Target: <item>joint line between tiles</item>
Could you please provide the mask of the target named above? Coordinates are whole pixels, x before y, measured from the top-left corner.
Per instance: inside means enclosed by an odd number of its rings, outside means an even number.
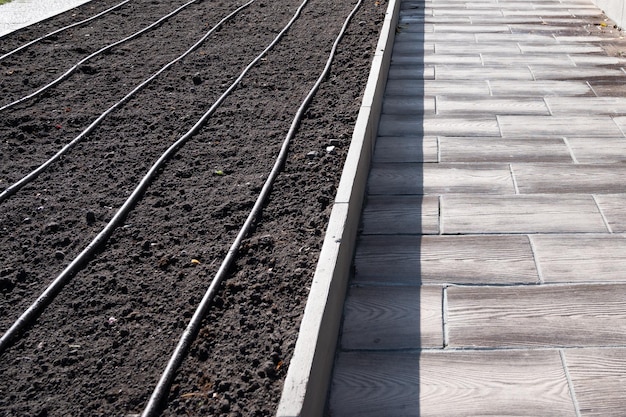
[[[444,198],[440,195],[439,197],[438,195],[438,234],[443,236],[444,232],[443,228],[444,228],[443,220],[442,205],[443,203],[442,198]]]
[[[447,286],[442,287],[442,326],[443,344],[443,348],[446,349],[449,345],[448,322],[448,309],[447,290]]]
[[[517,181],[514,173],[512,164],[509,164],[509,168],[512,181],[514,186],[515,194],[518,195],[520,194]]]
[[[574,164],[579,164],[579,162],[576,157],[574,152],[567,138],[564,137],[563,140],[569,152]]]
[[[530,235],[527,235],[529,242],[534,262],[538,277],[538,284],[543,284],[545,283],[541,267],[539,261],[536,248],[532,238]]]
[[[580,407],[576,395],[573,382],[567,364],[564,351],[563,349],[559,349],[559,353],[567,382],[570,393],[571,398],[575,409],[576,416],[581,417]]]
[[[598,203],[595,195],[592,195],[592,198],[598,210],[607,229],[610,234],[614,233],[602,209]]]

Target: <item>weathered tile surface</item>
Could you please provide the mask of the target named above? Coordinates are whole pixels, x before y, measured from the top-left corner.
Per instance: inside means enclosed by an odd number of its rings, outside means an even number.
[[[586,349],[565,349],[565,359],[574,388],[582,417],[593,416],[601,417],[622,415],[626,406],[626,398],[623,394],[624,386],[624,375],[626,375],[626,348],[614,348],[594,349],[588,348]]]
[[[368,191],[371,195],[426,194],[433,194],[453,192],[458,193],[514,193],[514,186],[509,167],[502,164],[473,165],[469,166],[462,164],[416,164],[406,163],[402,164],[380,163],[372,166],[368,183]]]
[[[575,417],[576,413],[569,393],[567,381],[558,352],[554,351],[478,352],[423,352],[419,354],[395,352],[382,353],[364,352],[345,352],[339,354],[336,363],[329,406],[330,415],[346,417],[366,417],[370,416],[403,417],[435,416],[439,417],[484,416],[542,416]]]
[[[435,286],[407,287],[367,286],[350,288],[346,299],[341,344],[342,349],[358,350],[413,349],[429,347],[443,348],[442,303],[442,288]]]
[[[442,232],[447,234],[470,233],[536,233],[603,232],[607,231],[601,214],[591,196],[585,195],[551,195],[513,195],[509,196],[495,195],[491,196],[483,195],[444,195],[441,202]]]
[[[447,292],[447,305],[448,341],[450,347],[548,347],[569,346],[573,347],[588,346],[622,346],[626,344],[626,285],[618,284],[609,285],[529,286],[505,287],[448,287]]]
[[[498,138],[464,138],[445,137],[440,139],[440,146],[441,162],[554,162],[571,163],[572,159],[570,151],[563,139],[514,139],[502,140]]]
[[[378,137],[373,158],[374,163],[383,162],[438,162],[438,142],[437,137],[431,136],[406,136],[402,137]]]
[[[529,239],[522,235],[461,235],[457,236],[363,236],[358,243],[355,256],[355,283],[415,284],[424,283],[490,284],[537,283],[539,280]]]
[[[626,176],[626,164],[617,163],[611,164],[514,164],[511,169],[516,180],[519,192],[523,194],[553,194],[574,193],[605,194],[618,193],[624,191],[626,187],[623,181]]]
[[[534,244],[536,258],[541,272],[543,282],[626,282],[626,236],[619,234],[551,234],[549,235],[533,235],[529,237]]]
[[[366,201],[362,216],[362,234],[439,234],[439,200],[437,196],[379,196],[371,195]]]

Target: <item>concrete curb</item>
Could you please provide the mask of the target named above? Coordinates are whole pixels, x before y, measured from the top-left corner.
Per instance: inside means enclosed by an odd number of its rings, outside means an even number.
[[[391,0],[388,6],[365,91],[338,189],[301,325],[293,356],[290,363],[276,417],[315,417],[323,415],[330,380],[345,297],[367,179],[374,147],[385,87],[399,13],[400,0]]]

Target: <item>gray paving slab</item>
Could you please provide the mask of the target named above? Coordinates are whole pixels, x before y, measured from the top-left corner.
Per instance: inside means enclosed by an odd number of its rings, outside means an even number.
[[[443,348],[443,333],[441,304],[442,300],[442,288],[434,286],[420,287],[415,286],[411,287],[369,286],[367,287],[353,287],[349,289],[346,299],[341,344],[342,349],[357,350],[415,349],[428,347]]]
[[[581,416],[618,416],[622,414],[626,404],[626,397],[620,394],[623,390],[623,377],[626,372],[626,348],[587,348],[585,349],[569,349],[564,351],[564,359],[576,393],[576,397],[581,411]]]
[[[383,114],[381,117],[379,127],[379,134],[383,136],[409,136],[417,133],[421,133],[425,135],[444,136],[500,136],[500,130],[495,117],[461,117],[457,118],[449,117],[414,117],[409,115]]]
[[[581,138],[567,138],[568,145],[572,152],[574,158],[577,162],[593,164],[594,163],[609,163],[626,162],[626,138],[622,137],[613,138],[609,137],[593,138],[579,137]]]
[[[391,96],[410,96],[417,97],[425,95],[469,96],[483,95],[487,97],[490,93],[489,84],[485,81],[463,81],[452,83],[445,81],[440,81],[436,80],[428,83],[425,83],[413,80],[389,79],[385,91],[386,95]],[[583,83],[586,87],[583,94],[591,91],[588,85]],[[577,86],[581,92],[583,87]]]
[[[536,80],[571,80],[575,79],[586,80],[597,78],[604,80],[613,79],[615,83],[621,83],[626,82],[626,74],[621,69],[611,68],[600,66],[583,67],[577,66],[572,68],[559,66],[533,65],[529,65],[529,68]]]
[[[489,83],[491,93],[495,96],[530,97],[563,96],[567,97],[572,96],[577,96],[592,95],[593,92],[589,84],[583,80],[569,81],[553,80],[531,81],[505,80],[491,80]]]
[[[368,235],[361,238],[357,245],[354,263],[355,269],[354,284],[394,285],[445,284],[500,285],[523,284],[537,284],[540,280],[534,259],[532,247],[527,236],[521,235],[465,235],[445,236],[427,235],[423,236],[395,235]]]
[[[504,234],[527,233],[604,233],[608,231],[603,216],[591,195],[548,194],[534,195],[459,195],[445,194],[441,200],[441,232],[447,234],[499,233]]]
[[[573,116],[596,115],[626,115],[626,97],[545,97],[545,102],[550,109],[551,113],[556,116]],[[619,118],[616,122],[620,123]],[[626,76],[624,79],[626,83]]]
[[[534,80],[533,74],[529,68],[522,67],[518,68],[511,68],[499,66],[467,65],[437,65],[433,71],[434,78],[438,80],[495,80],[499,79],[510,80]]]
[[[550,115],[550,112],[545,102],[542,98],[501,98],[497,97],[473,98],[459,98],[443,96],[436,96],[436,106],[437,114],[442,116],[451,115],[481,115],[485,116],[490,115]]]
[[[626,282],[626,274],[622,271],[626,270],[626,236],[622,234],[605,234],[564,234],[530,235],[542,280],[547,283],[569,283],[576,282],[581,283]]]
[[[503,137],[518,137],[522,136],[533,137],[538,137],[559,135],[571,137],[613,137],[620,136],[622,133],[618,125],[611,116],[579,116],[575,117],[557,116],[547,116],[503,115],[498,117],[498,121]]]
[[[626,232],[626,210],[623,209],[626,207],[626,190],[619,194],[609,195],[599,195],[595,196],[595,201],[606,219],[608,226],[613,233],[621,233]]]
[[[387,95],[384,100],[382,110],[383,114],[406,115],[416,115],[435,114],[435,97],[423,97],[401,96],[391,96]]]
[[[426,162],[439,162],[438,149],[438,138],[433,136],[420,136],[388,137],[381,136],[377,138],[375,152],[373,158],[373,162],[417,162],[421,163]]]
[[[517,139],[501,140],[497,138],[480,138],[464,137],[460,138],[442,137],[440,141],[440,156],[441,162],[471,162],[475,163],[486,162],[516,162],[520,163],[539,162],[555,162],[568,163],[573,162],[572,155],[564,139],[559,138],[551,139]]]
[[[368,183],[370,195],[429,194],[438,194],[452,192],[460,193],[511,194],[515,192],[514,185],[509,166],[505,164],[478,164],[469,166],[464,164],[403,164],[383,163],[372,166]]]
[[[578,285],[498,287],[449,287],[447,291],[447,324],[449,347],[511,348],[516,347],[573,347],[624,346],[626,342],[626,298],[626,286],[622,284],[582,284]]]
[[[577,415],[569,393],[567,377],[558,351],[502,352],[484,351],[462,352],[436,352],[428,351],[419,353],[393,352],[346,352],[338,355],[329,407],[330,414],[334,416],[351,417],[417,417],[421,416],[448,417],[475,416],[536,416],[573,417]]]

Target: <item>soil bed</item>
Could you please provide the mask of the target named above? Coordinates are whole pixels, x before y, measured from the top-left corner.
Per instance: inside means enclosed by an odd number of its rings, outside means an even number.
[[[311,0],[294,26],[159,175],[106,245],[66,286],[23,337],[0,356],[0,414],[6,416],[133,415],[141,412],[182,332],[258,194],[278,152],[296,110],[322,70],[335,37],[355,3]],[[248,238],[189,355],[178,374],[163,413],[167,415],[268,416],[275,413],[332,204],[387,4],[367,0],[360,8],[341,44],[332,71],[311,105],[290,150],[289,158],[254,233]],[[0,206],[0,330],[4,331],[108,222],[158,156],[193,125],[244,68],[274,38],[300,5],[296,0],[256,1],[194,52],[105,119],[99,127],[58,163]],[[139,83],[189,47],[235,7],[244,3],[204,1],[197,3],[154,30],[103,55],[42,96],[0,113],[0,190],[13,183],[75,137],[100,114]],[[140,29],[185,2],[136,0],[123,9],[129,19],[114,14],[0,62],[1,105],[33,91],[90,52]],[[7,49],[94,11],[92,3],[0,40]],[[97,2],[98,12],[118,2]]]

